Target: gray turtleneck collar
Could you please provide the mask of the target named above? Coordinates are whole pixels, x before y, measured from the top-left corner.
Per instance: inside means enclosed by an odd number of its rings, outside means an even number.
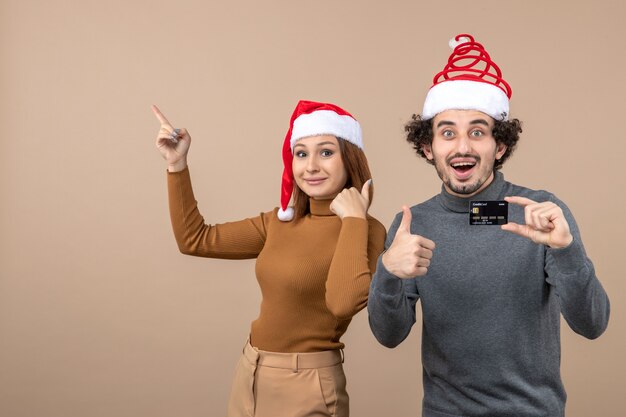
[[[469,201],[477,201],[496,200],[501,199],[502,191],[505,184],[504,175],[499,171],[495,171],[493,181],[483,190],[479,193],[470,197],[459,197],[451,194],[446,190],[443,184],[441,192],[436,198],[443,207],[453,212],[464,213],[469,212]]]

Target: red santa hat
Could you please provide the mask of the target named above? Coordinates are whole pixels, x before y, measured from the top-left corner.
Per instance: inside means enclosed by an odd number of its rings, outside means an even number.
[[[493,61],[482,45],[474,40],[470,34],[459,34],[448,43],[453,50],[444,69],[435,75],[432,86],[427,95],[421,116],[423,120],[431,119],[437,114],[443,111],[452,109],[463,110],[477,110],[487,114],[498,120],[507,120],[509,113],[509,100],[512,94],[511,86],[502,78],[501,70]]]
[[[278,218],[283,221],[289,221],[293,219],[294,212],[292,207],[288,207],[293,191],[294,181],[292,167],[294,145],[300,139],[311,136],[330,135],[346,140],[363,149],[362,134],[360,125],[352,115],[334,104],[305,101],[299,101],[291,117],[289,128],[285,138],[282,151],[284,167],[281,189],[281,206],[278,212]]]

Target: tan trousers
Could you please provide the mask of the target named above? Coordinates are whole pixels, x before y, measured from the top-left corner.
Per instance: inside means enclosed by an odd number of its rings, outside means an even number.
[[[349,417],[349,399],[346,389],[346,381],[342,366],[343,358],[340,350],[309,353],[279,353],[260,351],[247,343],[237,366],[228,407],[228,417]]]

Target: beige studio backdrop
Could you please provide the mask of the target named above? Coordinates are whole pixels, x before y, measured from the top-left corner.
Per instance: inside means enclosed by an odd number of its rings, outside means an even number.
[[[224,416],[232,373],[260,300],[252,261],[209,260],[180,255],[171,233],[166,198],[165,165],[153,144],[159,126],[149,107],[155,102],[176,126],[188,128],[193,138],[189,164],[201,210],[210,223],[251,217],[278,205],[281,168],[280,148],[297,99],[337,102],[360,119],[377,190],[371,213],[388,226],[401,205],[421,202],[439,191],[440,183],[433,168],[414,154],[403,138],[403,125],[420,107],[433,75],[442,68],[449,54],[448,38],[468,31],[487,47],[513,88],[512,115],[525,123],[519,148],[502,170],[509,181],[554,192],[571,207],[581,228],[586,248],[611,299],[612,315],[608,330],[599,340],[587,341],[562,324],[562,373],[568,394],[567,415],[578,417],[623,417],[626,349],[624,263],[624,132],[625,4],[622,0],[574,1],[263,1],[1,0],[0,5],[0,143],[0,417]],[[346,334],[346,372],[354,417],[418,416],[421,402],[420,321],[404,344],[392,350],[379,346],[368,329],[366,312],[360,312]]]

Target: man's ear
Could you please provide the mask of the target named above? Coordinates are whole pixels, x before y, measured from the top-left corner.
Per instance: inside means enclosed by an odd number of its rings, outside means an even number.
[[[428,160],[433,160],[433,157],[431,144],[424,144],[421,149],[422,149],[423,152]]]
[[[497,150],[496,155],[495,155],[497,160],[501,159],[502,157],[505,153],[508,147],[503,143],[498,142],[497,145]]]

